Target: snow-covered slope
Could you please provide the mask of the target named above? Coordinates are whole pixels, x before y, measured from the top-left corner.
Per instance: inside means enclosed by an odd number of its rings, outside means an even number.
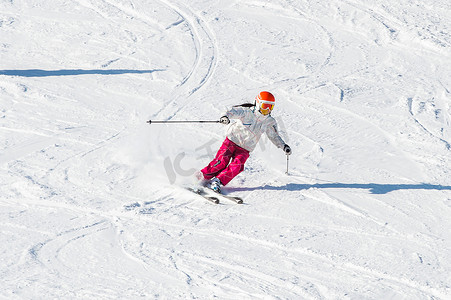
[[[0,1],[0,297],[7,299],[348,299],[451,299],[451,176],[449,171],[451,148],[451,4],[445,0],[408,1],[368,0],[299,1],[65,0]],[[284,153],[264,138],[249,159],[246,170],[226,187],[226,192],[244,197],[244,205],[223,202],[216,206],[180,188],[190,183],[193,171],[207,165],[224,138],[225,126],[217,124],[149,125],[146,120],[217,120],[225,108],[251,100],[263,89],[274,93],[278,102],[273,114],[293,151],[289,163],[290,175],[285,175],[286,159]]]

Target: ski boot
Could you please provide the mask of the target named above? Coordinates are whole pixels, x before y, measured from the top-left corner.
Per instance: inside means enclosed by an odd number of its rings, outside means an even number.
[[[215,177],[216,178],[213,178],[210,182],[209,186],[208,187],[215,192],[220,193],[221,193],[221,187],[222,185],[219,179]]]

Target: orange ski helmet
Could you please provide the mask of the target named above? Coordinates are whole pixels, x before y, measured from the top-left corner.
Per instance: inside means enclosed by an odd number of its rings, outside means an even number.
[[[256,97],[256,106],[263,115],[267,115],[270,114],[275,104],[275,98],[271,93],[266,91],[261,91]]]

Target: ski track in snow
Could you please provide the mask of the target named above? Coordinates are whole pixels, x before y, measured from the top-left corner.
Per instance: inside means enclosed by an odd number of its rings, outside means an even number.
[[[446,1],[427,1],[423,3],[345,0],[319,4],[306,1],[273,1],[185,2],[178,0],[80,0],[55,3],[51,1],[5,1],[0,4],[0,245],[1,298],[14,299],[58,298],[81,299],[450,299],[451,186],[449,182],[450,120],[449,116],[451,45],[449,16],[451,8]],[[216,119],[226,106],[253,100],[255,93],[264,88],[275,92],[278,100],[275,116],[293,152],[289,162],[290,175],[284,175],[285,156],[264,138],[249,160],[246,169],[224,191],[244,197],[242,206],[224,201],[215,206],[177,186],[188,183],[190,171],[208,162],[223,138],[222,126],[145,126],[146,119]]]
[[[153,116],[157,118],[162,116],[169,120],[175,117],[178,112],[182,111],[185,106],[195,99],[191,96],[205,84],[215,71],[217,55],[216,43],[213,34],[201,17],[193,12],[185,4],[179,3],[175,4],[167,1],[161,1],[173,9],[180,19],[180,20],[165,29],[169,29],[174,26],[178,26],[184,23],[188,24],[195,51],[195,60],[192,67],[170,95],[170,99],[164,108],[168,108],[173,111],[171,116],[165,116],[164,111],[158,111]]]

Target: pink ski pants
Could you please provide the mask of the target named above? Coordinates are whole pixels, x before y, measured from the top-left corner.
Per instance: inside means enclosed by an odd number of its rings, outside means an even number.
[[[245,149],[240,147],[233,142],[226,138],[222,145],[218,151],[215,158],[204,168],[200,171],[203,173],[204,178],[208,180],[214,177],[218,178],[223,185],[227,185],[232,179],[244,170],[244,165],[249,156],[249,152]]]

